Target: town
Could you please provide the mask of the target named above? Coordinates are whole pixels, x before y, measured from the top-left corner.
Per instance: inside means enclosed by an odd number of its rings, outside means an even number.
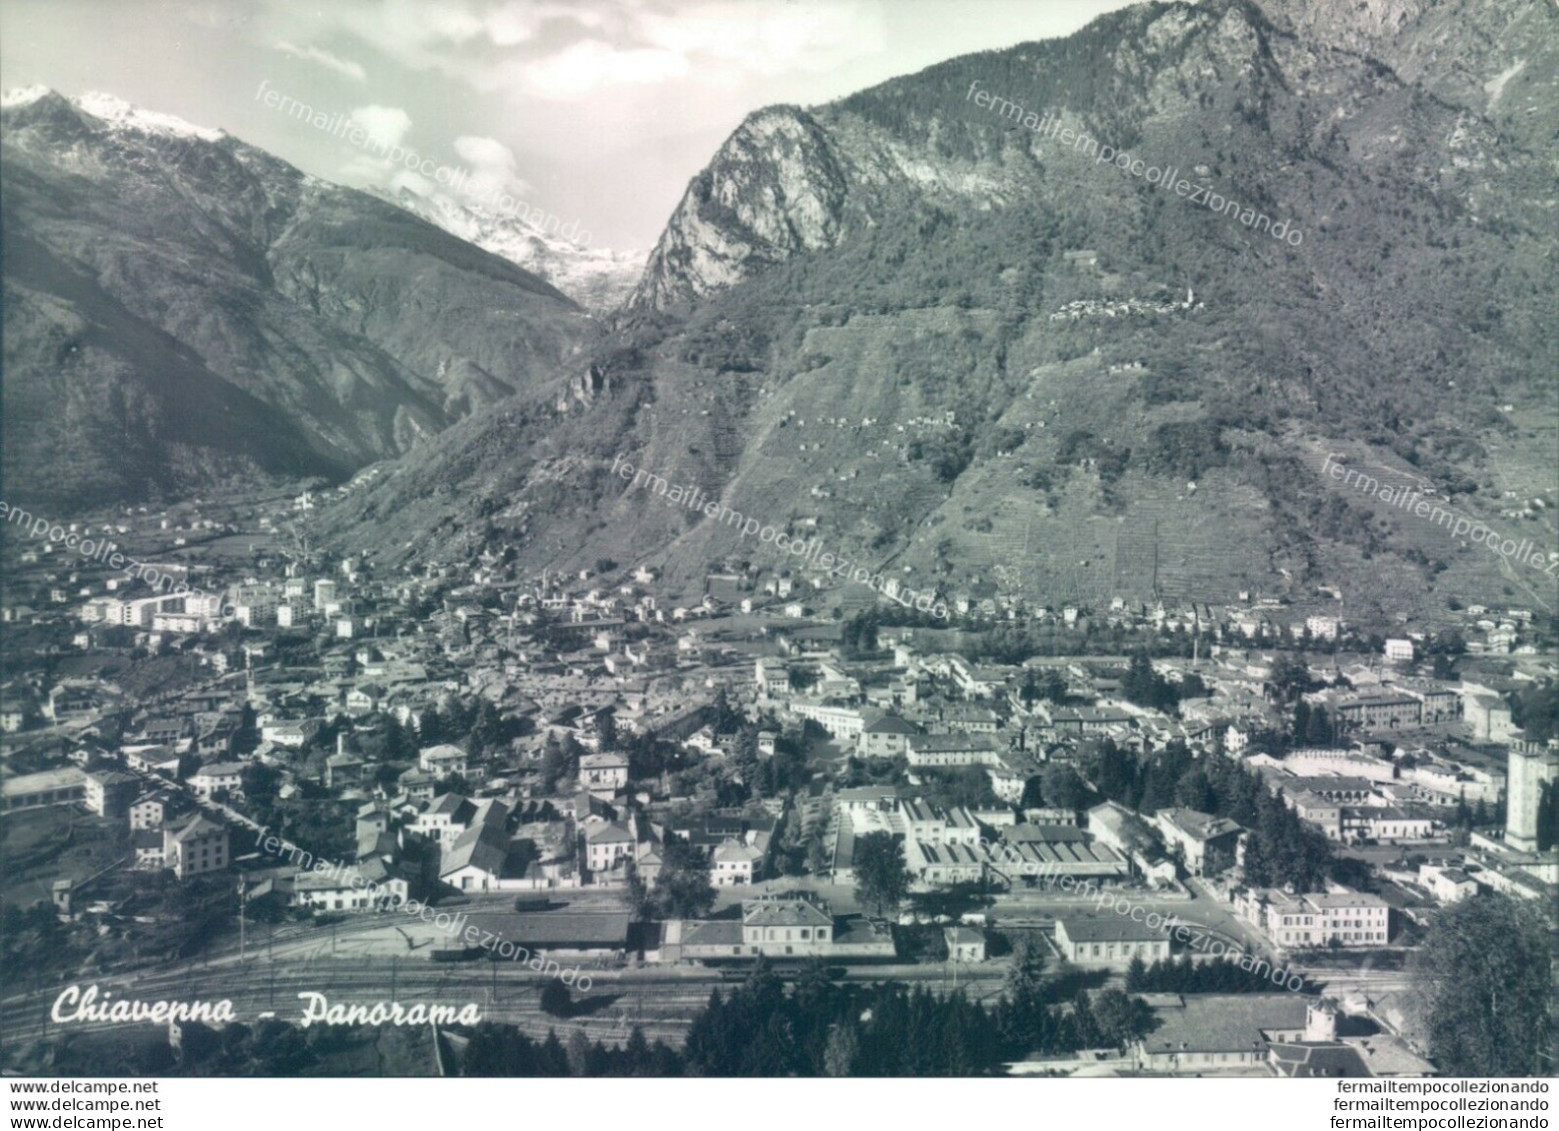
[[[655,567],[603,561],[571,574],[526,575],[501,551],[466,569],[379,570],[372,555],[321,551],[309,534],[315,493],[126,510],[67,527],[138,563],[116,570],[51,538],[7,538],[3,725],[8,1033],[45,1035],[39,1004],[86,968],[98,982],[179,969],[205,999],[246,992],[257,1003],[314,991],[321,968],[366,970],[363,1002],[420,968],[453,978],[487,958],[488,1012],[538,1039],[559,1030],[618,1045],[637,1030],[675,1047],[687,1038],[687,1001],[760,971],[922,987],[1006,1003],[1050,968],[1081,996],[1037,1007],[1066,1023],[998,1056],[1008,1072],[1394,1076],[1436,1072],[1412,1009],[1413,961],[1441,910],[1484,892],[1550,911],[1559,892],[1553,626],[1524,608],[1465,607],[1453,626],[1350,624],[1327,593],[1310,610],[1248,594],[1229,607],[1163,600],[1037,608],[992,582],[939,593],[951,616],[927,617],[882,592],[816,572],[724,560],[693,585],[671,585]],[[583,988],[616,987],[631,1006],[591,1013]],[[413,904],[479,929],[449,931]]]

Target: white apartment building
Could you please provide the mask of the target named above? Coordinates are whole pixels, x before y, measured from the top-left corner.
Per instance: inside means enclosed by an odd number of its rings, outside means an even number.
[[[835,739],[854,744],[858,741],[864,722],[861,712],[855,708],[834,706],[797,698],[791,700],[789,707],[791,713],[803,719],[809,719],[817,723]]]
[[[242,775],[244,767],[243,763],[233,762],[231,763],[214,763],[204,766],[188,779],[188,784],[195,794],[204,799],[209,799],[218,792],[224,790],[236,797],[242,797]]]
[[[1379,897],[1368,893],[1348,892],[1294,895],[1272,890],[1264,894],[1264,928],[1273,942],[1284,947],[1319,947],[1337,945],[1347,947],[1384,946],[1389,940],[1389,905]]]
[[[999,760],[995,739],[982,735],[958,734],[909,735],[906,742],[906,759],[910,767],[944,767],[987,766],[996,764]]]

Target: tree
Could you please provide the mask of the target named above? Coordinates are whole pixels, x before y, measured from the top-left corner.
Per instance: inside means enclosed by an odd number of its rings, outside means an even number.
[[[1119,1049],[1125,1050],[1147,1030],[1150,1014],[1140,998],[1130,997],[1119,989],[1109,988],[1100,992],[1092,1003],[1092,1015],[1099,1036],[1107,1043]]]
[[[661,919],[700,919],[714,906],[715,894],[711,880],[710,862],[704,853],[684,841],[668,837],[664,847],[664,861],[651,894],[655,912]]]
[[[479,708],[468,736],[468,745],[472,754],[479,757],[503,743],[503,723],[494,705],[489,701],[484,699]]]
[[[1554,992],[1552,926],[1534,907],[1501,895],[1479,895],[1442,909],[1434,916],[1415,965],[1427,986],[1420,1000],[1421,1019],[1427,1031],[1429,1055],[1444,1075],[1470,1077],[1544,1075],[1553,1061],[1555,1032],[1550,1003]]]
[[[614,710],[608,710],[600,713],[597,720],[597,728],[600,751],[605,752],[618,750],[619,733]]]
[[[1088,788],[1072,765],[1062,762],[1051,762],[1045,768],[1042,781],[1042,790],[1046,803],[1052,807],[1076,811],[1085,807],[1090,798]]]
[[[634,1025],[623,1051],[624,1058],[628,1072],[633,1075],[643,1075],[652,1069],[651,1050],[640,1026]]]
[[[1039,996],[1043,982],[1043,975],[1046,962],[1046,952],[1043,944],[1027,934],[1016,937],[1010,966],[1005,980],[1004,991],[1009,999],[1016,1002]]]
[[[558,737],[556,731],[548,734],[544,747],[541,773],[543,792],[550,793],[556,790],[561,782],[572,778],[577,772],[577,763],[571,755],[571,750]]]
[[[816,685],[821,677],[821,670],[812,665],[794,664],[787,669],[787,682],[791,691],[799,693],[804,692]]]
[[[713,705],[713,729],[716,734],[724,734],[736,732],[742,723],[742,716],[731,704],[727,688],[723,684],[717,689]]]
[[[1559,782],[1545,782],[1540,787],[1537,821],[1537,847],[1539,852],[1547,852],[1559,843]]]
[[[635,862],[630,859],[627,864],[627,892],[629,905],[636,919],[652,919],[654,906],[648,887],[639,872]]]
[[[1207,774],[1201,767],[1195,766],[1182,774],[1175,787],[1174,796],[1178,805],[1201,812],[1210,812],[1216,806],[1216,798]]]
[[[1181,690],[1156,672],[1145,648],[1139,648],[1132,658],[1122,684],[1122,692],[1128,700],[1140,706],[1168,713],[1175,712],[1182,696]],[[1201,687],[1199,693],[1205,693],[1205,687]]]
[[[437,707],[429,705],[419,716],[417,728],[419,741],[425,746],[437,745],[444,740],[445,732],[444,721]]]
[[[1302,736],[1296,729],[1295,736],[1296,740],[1302,739],[1307,745],[1322,746],[1335,742],[1335,729],[1325,708],[1318,706],[1309,712],[1306,730]]]
[[[591,1049],[589,1040],[582,1029],[576,1029],[571,1034],[567,1044],[566,1057],[570,1074],[577,1076],[585,1076],[589,1067]]]
[[[247,702],[242,709],[239,725],[233,739],[233,752],[238,755],[251,754],[260,743],[260,731],[258,725],[256,708]]]
[[[571,993],[567,985],[559,978],[554,977],[546,983],[540,994],[540,1008],[547,1014],[557,1017],[565,1017],[569,1015],[572,1005]]]
[[[823,1073],[831,1077],[846,1077],[851,1075],[852,1067],[859,1050],[859,1042],[854,1025],[836,1022],[829,1029],[823,1057]]]
[[[1089,776],[1101,794],[1107,799],[1129,804],[1137,793],[1138,763],[1129,753],[1120,749],[1112,739],[1106,738],[1094,747],[1084,747],[1082,752],[1090,771]]]
[[[807,841],[806,858],[806,870],[810,873],[816,875],[822,872],[826,864],[826,847],[824,842],[822,829],[820,825],[814,828]]]
[[[1279,654],[1274,661],[1268,682],[1278,702],[1285,704],[1295,702],[1302,693],[1310,689],[1310,679],[1308,667],[1302,656],[1285,652]]]
[[[761,773],[762,763],[758,747],[758,726],[748,721],[739,728],[733,747],[731,761],[740,777],[754,797],[762,797],[767,792],[759,786],[773,783],[765,782]]]
[[[557,1077],[569,1075],[569,1060],[567,1051],[558,1037],[555,1030],[549,1029],[546,1041],[542,1044],[538,1057],[538,1075]]]
[[[901,842],[888,832],[880,831],[865,834],[856,840],[854,864],[857,899],[880,918],[895,912],[908,893],[910,875],[904,859]]]

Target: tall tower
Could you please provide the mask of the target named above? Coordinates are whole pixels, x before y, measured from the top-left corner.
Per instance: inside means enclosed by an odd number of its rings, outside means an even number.
[[[1322,998],[1307,1005],[1304,1035],[1303,1040],[1313,1042],[1331,1042],[1337,1040],[1338,1009],[1335,1002],[1327,998]]]
[[[1543,784],[1559,782],[1559,745],[1518,742],[1512,744],[1509,754],[1507,785],[1507,819],[1505,841],[1513,850],[1535,853],[1539,844],[1537,839],[1539,808]]]

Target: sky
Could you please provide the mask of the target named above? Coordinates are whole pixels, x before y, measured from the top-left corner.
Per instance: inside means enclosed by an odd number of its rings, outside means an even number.
[[[593,247],[650,248],[691,180],[748,112],[777,103],[815,105],[962,54],[1069,34],[1124,0],[322,0],[6,0],[0,7],[0,89],[47,85],[70,97],[101,90],[138,106],[228,132],[320,177],[359,187],[393,187],[417,176],[281,110],[270,90],[331,116],[348,115],[367,135],[465,173],[472,185],[504,191],[589,233]]]

